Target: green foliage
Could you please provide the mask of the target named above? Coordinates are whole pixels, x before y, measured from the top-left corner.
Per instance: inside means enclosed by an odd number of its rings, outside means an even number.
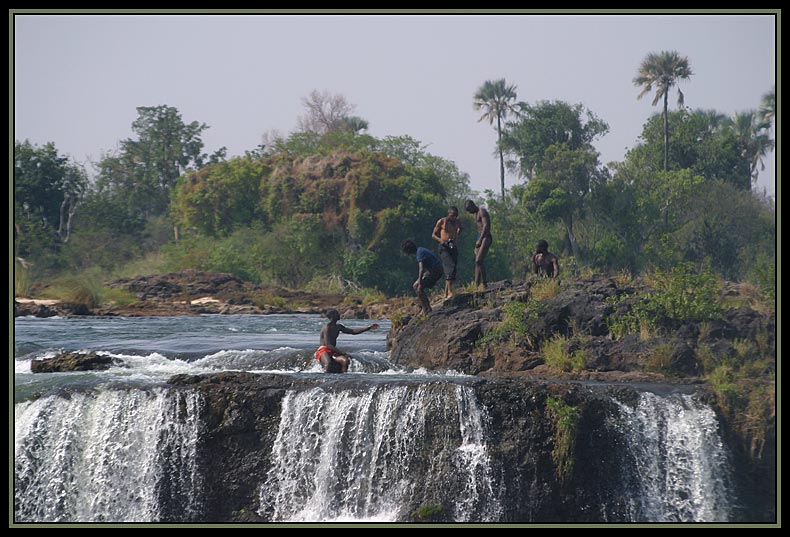
[[[21,296],[23,297],[28,296],[31,284],[29,271],[27,267],[16,258],[14,261],[14,296]]]
[[[509,123],[503,135],[502,146],[509,155],[517,159],[519,172],[523,177],[532,178],[544,167],[547,152],[551,146],[566,146],[570,151],[589,150],[596,139],[606,134],[609,129],[608,125],[581,104],[572,105],[562,101],[542,101],[534,105],[521,103],[517,121]]]
[[[67,302],[83,304],[89,308],[94,308],[102,302],[101,293],[101,286],[97,272],[88,271],[77,274],[69,274],[58,277],[52,281],[43,294],[45,298],[55,299]]]
[[[469,188],[469,176],[449,160],[427,153],[425,145],[407,135],[378,139],[363,133],[365,122],[346,113],[336,127],[314,132],[297,132],[225,162],[222,150],[210,156],[202,153],[205,124],[184,122],[175,107],[139,107],[132,138],[121,141],[119,150],[100,159],[95,184],[89,189],[86,173],[56,152],[53,143],[40,148],[27,143],[15,143],[15,254],[31,263],[28,286],[63,271],[80,272],[95,267],[108,274],[146,270],[142,259],[157,259],[153,270],[192,268],[229,271],[256,282],[300,286],[330,274],[391,295],[408,291],[416,271],[413,259],[398,254],[400,239],[413,238],[420,246],[433,246],[429,233],[450,204],[461,207],[465,199],[479,199]],[[512,186],[508,197],[488,191],[484,203],[491,214],[494,242],[485,261],[489,280],[528,279],[533,244],[543,238],[560,258],[562,278],[572,278],[586,271],[642,273],[653,266],[663,270],[688,261],[733,281],[748,279],[776,300],[776,216],[773,202],[756,198],[744,187],[761,151],[753,142],[767,132],[759,122],[725,118],[713,112],[683,110],[671,114],[670,170],[663,170],[663,120],[657,115],[646,122],[639,144],[629,151],[625,161],[601,168],[592,144],[609,126],[580,105],[546,101],[534,104],[518,103],[521,114],[504,127],[501,145],[529,182]],[[472,277],[471,254],[477,229],[464,211],[458,286]],[[634,321],[629,329],[655,329]]]
[[[236,228],[248,225],[252,222],[260,219],[259,191],[262,179],[268,170],[266,163],[260,160],[243,157],[207,166],[202,169],[181,176],[174,192],[170,209],[175,218],[186,229],[191,228],[211,236],[222,236],[233,232]]]
[[[652,328],[675,328],[686,322],[702,322],[720,318],[722,313],[719,301],[720,283],[710,271],[697,272],[691,263],[680,263],[669,271],[656,271],[653,275],[655,291],[633,304],[630,311],[624,315],[610,315],[606,320],[613,337],[620,338],[631,333],[635,333]],[[632,297],[624,296],[616,300],[621,302]]]
[[[719,407],[735,431],[745,444],[745,448],[753,457],[760,458],[764,447],[768,439],[768,431],[775,422],[776,410],[776,396],[775,361],[774,356],[763,356],[757,360],[731,355],[715,365],[711,364],[713,368],[706,376],[709,385],[715,395]]]
[[[70,270],[80,272],[94,267],[106,272],[109,272],[134,259],[141,254],[138,240],[127,235],[117,235],[108,230],[81,230],[76,232],[70,241],[62,249],[64,257]]]
[[[415,521],[422,522],[430,521],[440,514],[441,514],[444,509],[443,504],[425,504],[418,507],[416,510],[412,512],[412,517]]]
[[[136,137],[120,141],[120,150],[115,154],[107,154],[98,164],[97,192],[102,199],[118,208],[115,217],[135,222],[166,213],[169,207],[170,196],[180,175],[187,170],[200,168],[208,161],[219,161],[224,155],[224,148],[210,157],[202,152],[203,144],[201,135],[208,126],[194,121],[187,124],[183,122],[180,112],[174,107],[161,105],[153,107],[137,107],[138,116],[131,126]]]
[[[87,175],[83,169],[58,152],[53,142],[40,147],[36,146],[27,141],[22,142],[16,141],[14,147],[14,250],[17,256],[40,258],[43,251],[57,252],[61,244],[67,242],[70,237],[74,212],[84,196],[88,185]]]
[[[552,420],[554,429],[553,440],[552,459],[555,466],[555,472],[561,483],[568,483],[572,479],[575,463],[575,450],[579,423],[581,412],[579,408],[571,406],[561,399],[549,396],[546,401],[546,406],[548,414]]]
[[[139,302],[139,298],[133,293],[125,289],[112,288],[103,286],[99,290],[99,296],[102,304],[125,306]]]
[[[661,343],[654,346],[650,349],[650,355],[647,360],[646,365],[647,370],[668,375],[673,375],[676,373],[673,367],[673,357],[675,350],[675,343],[667,342],[669,343]]]
[[[569,341],[566,337],[558,334],[544,343],[542,347],[541,352],[546,364],[559,371],[568,372],[573,371],[577,372],[585,369],[585,362],[583,352],[579,349],[571,353],[567,349]]]
[[[560,292],[560,285],[558,280],[541,278],[534,281],[530,290],[530,295],[531,299],[540,302],[556,297]]]
[[[536,321],[539,314],[539,305],[534,302],[511,301],[502,306],[502,321],[492,329],[486,332],[484,336],[477,341],[477,345],[483,345],[491,343],[508,342],[514,346],[522,342],[528,342],[531,346],[535,343],[533,335],[530,330],[530,326]]]
[[[654,274],[656,289],[656,293],[651,295],[645,306],[645,313],[652,313],[657,317],[664,317],[677,323],[688,321],[702,321],[714,319],[721,317],[721,311],[718,301],[720,290],[720,284],[714,275],[708,271],[697,272],[691,263],[681,263],[667,272],[658,271]]]

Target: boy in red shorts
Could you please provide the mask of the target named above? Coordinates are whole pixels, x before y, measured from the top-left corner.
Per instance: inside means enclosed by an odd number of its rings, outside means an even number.
[[[321,364],[325,372],[330,373],[346,373],[351,360],[351,356],[336,347],[337,338],[340,332],[355,335],[360,334],[369,330],[379,328],[379,324],[375,323],[363,328],[351,329],[337,323],[340,318],[339,312],[334,309],[329,309],[325,316],[330,320],[323,328],[320,335],[320,346],[315,353],[315,357]]]

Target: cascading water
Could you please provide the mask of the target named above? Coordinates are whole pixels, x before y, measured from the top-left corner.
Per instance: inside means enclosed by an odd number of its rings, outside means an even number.
[[[56,319],[17,319],[15,370],[15,522],[167,521],[208,522],[235,520],[238,513],[258,509],[264,521],[413,520],[412,512],[442,507],[435,520],[477,522],[609,521],[620,522],[730,522],[741,513],[736,500],[744,494],[740,480],[734,479],[713,410],[695,396],[624,392],[610,397],[608,386],[579,389],[568,402],[582,410],[574,456],[578,461],[572,484],[558,482],[552,463],[552,423],[545,410],[546,387],[536,383],[404,369],[389,363],[382,332],[371,331],[348,339],[355,359],[348,375],[323,375],[312,357],[318,332],[326,321],[318,316],[208,316],[200,318],[140,319],[94,318]],[[109,354],[125,362],[107,371],[32,374],[30,360],[55,355],[61,348]],[[165,384],[175,375],[217,375],[219,380]]]
[[[46,396],[34,401],[18,404],[15,409],[15,517],[18,522],[70,522],[114,521],[133,522],[198,519],[201,513],[200,494],[203,486],[197,462],[196,450],[200,426],[200,402],[197,393],[158,389],[146,390],[133,389],[121,390],[104,388],[93,392],[78,392]]]
[[[669,397],[660,397],[651,393],[642,393],[635,408],[620,403],[623,431],[627,441],[626,465],[632,500],[630,518],[635,522],[728,522],[731,515],[730,466],[718,429],[718,422],[712,409],[693,396],[676,394]]]
[[[456,521],[498,520],[500,509],[495,493],[485,439],[483,411],[470,387],[441,383],[390,387],[372,387],[358,393],[348,390],[335,392],[317,388],[302,392],[288,392],[282,403],[281,420],[273,451],[273,464],[266,482],[261,488],[261,512],[278,521],[401,520],[415,507],[430,505],[443,507]]]

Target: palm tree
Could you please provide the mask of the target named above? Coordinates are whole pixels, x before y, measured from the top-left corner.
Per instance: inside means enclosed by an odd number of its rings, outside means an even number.
[[[676,51],[663,51],[659,53],[649,53],[640,65],[637,77],[633,78],[633,83],[638,86],[642,86],[642,90],[638,96],[638,100],[655,88],[656,92],[652,105],[655,106],[662,97],[663,99],[664,141],[664,170],[668,172],[669,138],[668,113],[668,95],[672,87],[676,85],[679,80],[689,79],[692,74],[687,57],[680,56]],[[678,87],[678,105],[682,107],[684,103],[684,96]]]
[[[501,144],[502,134],[502,122],[510,112],[515,112],[516,85],[507,85],[506,80],[502,78],[494,81],[486,81],[477,91],[474,96],[474,109],[483,112],[478,121],[488,120],[491,126],[496,119],[498,139],[497,143],[500,161],[500,171],[502,199],[505,200],[505,180],[504,176],[505,170],[503,152]]]
[[[752,111],[734,113],[731,126],[741,148],[741,155],[749,164],[751,182],[755,182],[759,176],[758,167],[762,170],[766,169],[762,158],[775,147],[768,131],[770,124],[764,120],[764,113]]]
[[[761,120],[769,125],[775,122],[776,102],[775,86],[773,86],[770,91],[763,95],[761,101],[758,113]]]

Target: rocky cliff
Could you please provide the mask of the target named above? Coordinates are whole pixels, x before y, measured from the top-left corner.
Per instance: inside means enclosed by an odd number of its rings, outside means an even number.
[[[696,380],[705,370],[696,351],[702,345],[719,357],[730,353],[738,341],[764,339],[771,346],[776,338],[776,314],[761,313],[747,306],[726,309],[720,319],[703,322],[690,321],[646,334],[634,333],[614,337],[610,322],[626,315],[639,296],[648,293],[646,286],[622,285],[609,277],[559,282],[551,295],[535,298],[534,288],[544,282],[536,280],[514,284],[500,281],[483,292],[458,294],[426,316],[410,314],[400,316],[388,336],[388,344],[392,351],[391,361],[398,364],[433,369],[455,370],[470,374],[518,376],[534,378],[562,378],[620,380]],[[561,337],[564,352],[580,357],[580,362],[571,368],[560,369],[548,367],[545,353],[546,343]],[[523,304],[523,308],[506,320],[508,306]],[[775,349],[772,345],[765,353],[775,355]],[[655,355],[659,350],[665,355],[661,361]]]
[[[652,391],[690,393],[697,389],[689,385],[659,386],[566,382],[543,382],[522,379],[480,378],[459,382],[471,391],[483,419],[482,437],[475,441],[485,443],[485,464],[475,472],[476,497],[487,497],[487,501],[470,509],[475,520],[495,519],[506,522],[603,522],[636,521],[655,516],[668,518],[684,516],[681,508],[654,506],[649,494],[666,494],[648,489],[653,476],[640,473],[638,447],[632,436],[639,423],[632,416]],[[399,506],[397,520],[440,522],[454,520],[452,508],[468,491],[469,483],[456,480],[481,453],[458,468],[457,453],[468,448],[464,431],[443,428],[456,411],[456,385],[446,380],[424,383],[397,379],[376,387],[366,381],[343,376],[289,377],[263,374],[223,373],[214,375],[174,377],[169,383],[176,390],[199,390],[204,402],[204,432],[199,453],[206,476],[205,519],[209,522],[272,522],[274,507],[264,501],[278,457],[286,455],[275,450],[285,394],[320,389],[320,393],[363,394],[382,389],[390,401],[399,386],[407,390],[426,390],[430,401],[424,417],[425,425],[412,431],[416,439],[408,464],[414,484],[404,504]],[[691,498],[692,502],[711,501],[709,516],[735,521],[766,522],[774,518],[772,490],[765,488],[757,494],[736,477],[727,484],[727,505],[716,505],[712,498]],[[339,503],[360,491],[342,488],[343,479],[333,483]],[[699,410],[691,399],[679,399],[682,413],[691,414]],[[728,468],[715,465],[711,477],[725,482]],[[351,422],[343,426],[346,435],[360,434]],[[342,440],[349,451],[354,438]],[[697,395],[695,400],[705,401],[707,396]],[[419,514],[428,507],[430,515]],[[351,465],[365,465],[361,459]],[[652,451],[666,448],[657,444]],[[654,453],[657,461],[665,455]]]

